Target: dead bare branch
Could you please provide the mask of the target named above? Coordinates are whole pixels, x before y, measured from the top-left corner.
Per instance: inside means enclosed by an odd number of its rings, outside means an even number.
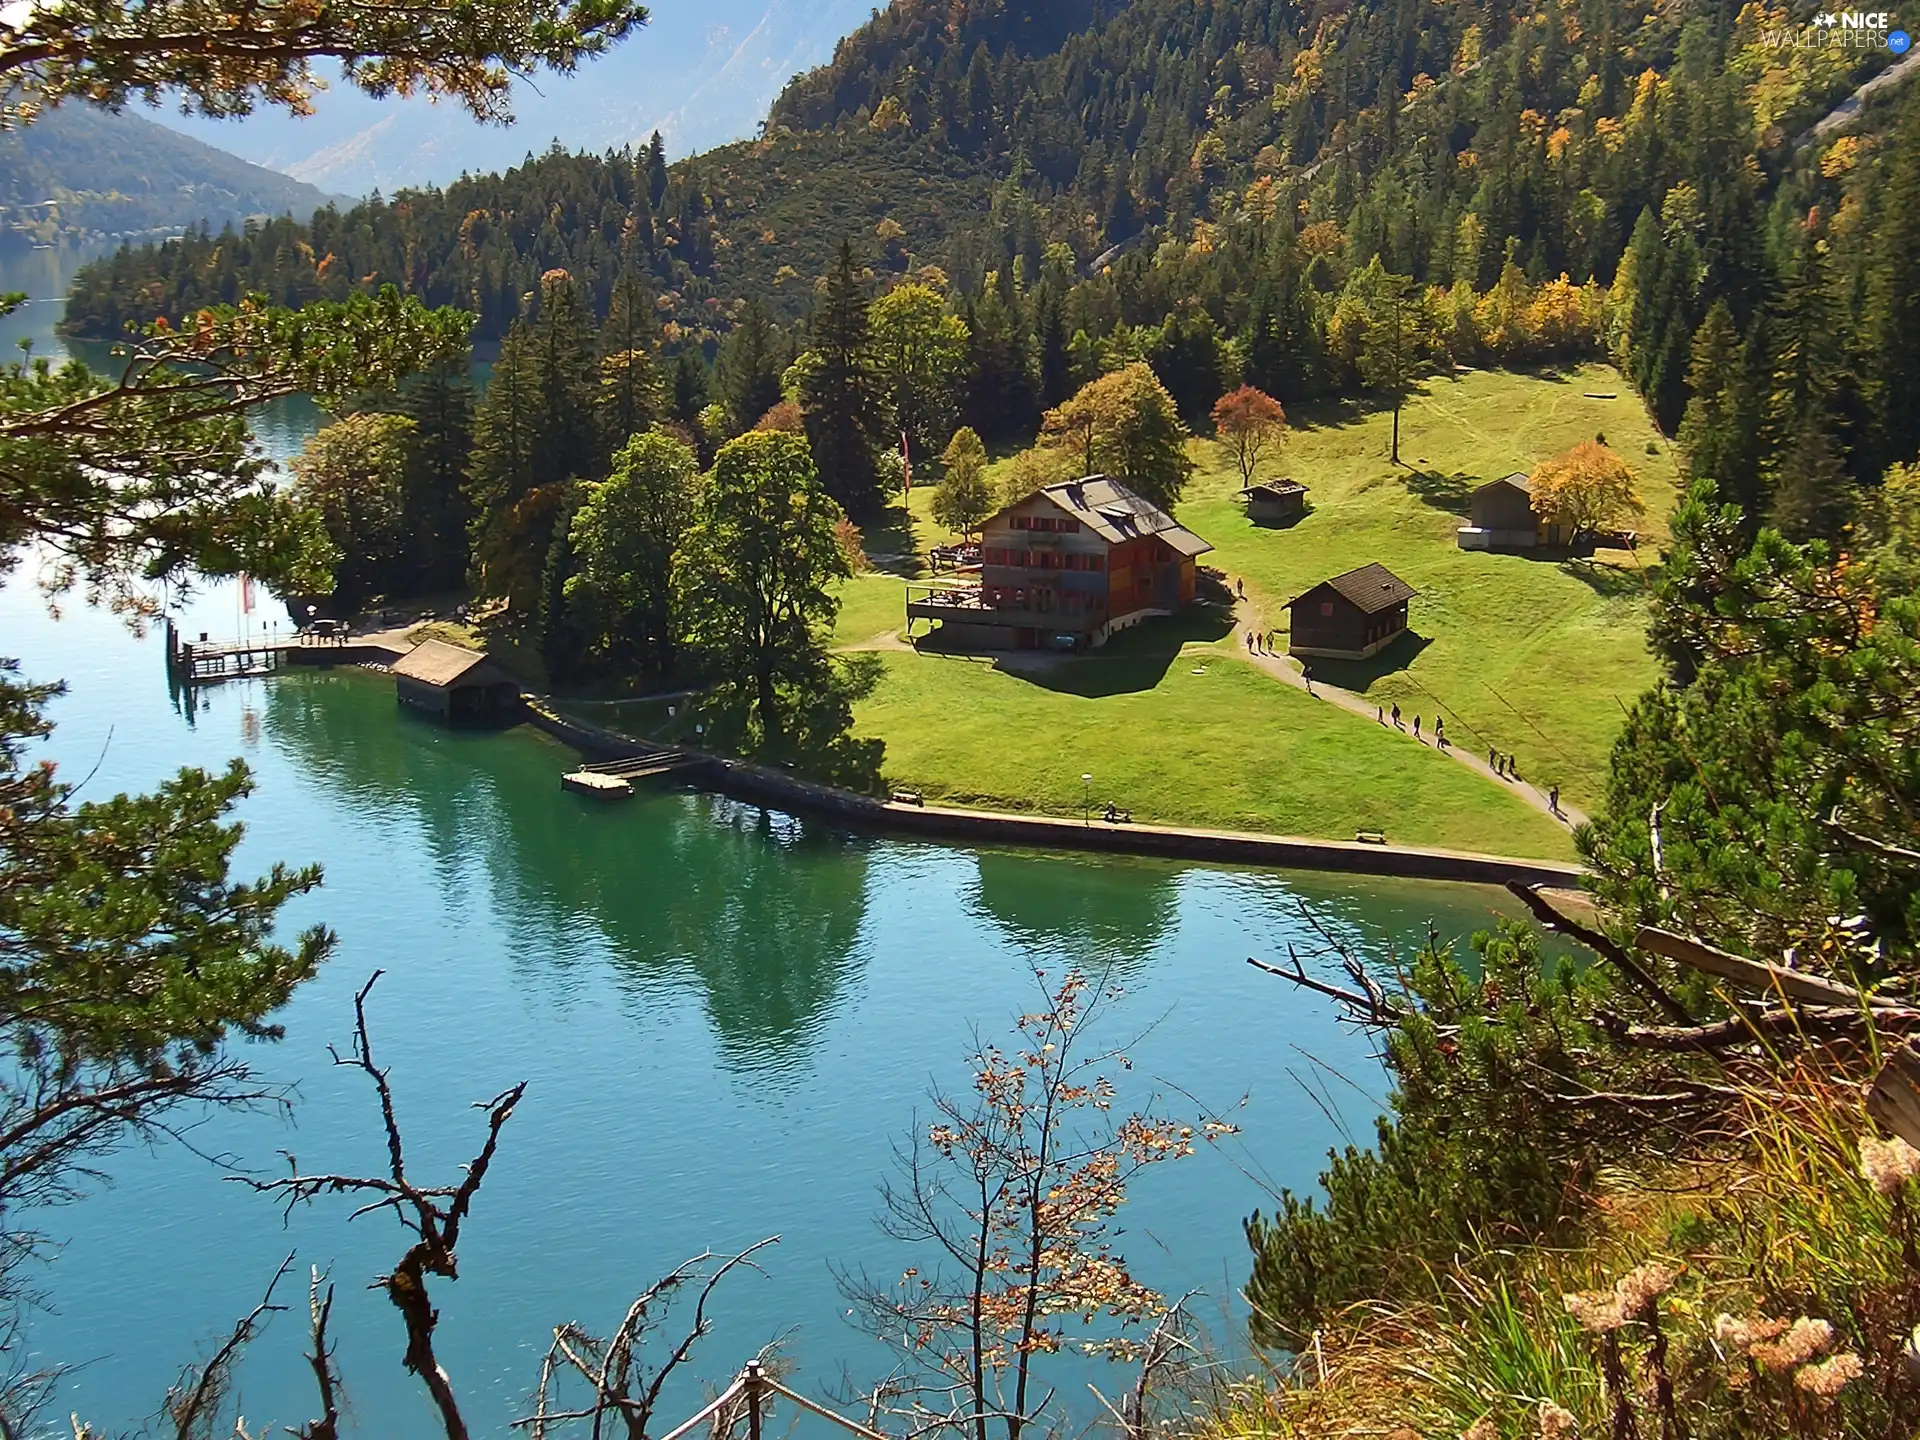
[[[273,1275],[260,1302],[240,1321],[206,1364],[195,1371],[191,1366],[168,1392],[164,1408],[179,1440],[210,1440],[214,1418],[225,1395],[233,1367],[242,1351],[257,1335],[263,1318],[286,1308],[273,1303],[273,1292],[291,1267],[295,1256],[289,1254]]]
[[[1678,1024],[1688,1027],[1697,1024],[1696,1018],[1625,948],[1597,929],[1583,924],[1556,908],[1544,895],[1540,886],[1509,882],[1507,889],[1523,902],[1540,925],[1552,931],[1567,935],[1585,945],[1610,963],[1638,989]]]

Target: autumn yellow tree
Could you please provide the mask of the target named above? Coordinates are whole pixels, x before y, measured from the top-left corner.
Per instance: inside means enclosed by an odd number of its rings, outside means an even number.
[[[1116,372],[1098,378],[1044,417],[1040,446],[1073,455],[1084,467],[1083,474],[1103,473],[1157,505],[1169,508],[1178,498],[1193,468],[1185,453],[1187,431],[1167,390],[1146,363],[1137,361]]]
[[[1284,411],[1279,402],[1256,387],[1244,385],[1217,400],[1212,413],[1218,440],[1234,460],[1244,486],[1251,486],[1260,460],[1284,441],[1286,427]]]
[[[1637,476],[1619,455],[1598,439],[1579,443],[1544,463],[1532,476],[1533,505],[1544,521],[1562,528],[1571,547],[1629,518],[1643,514],[1646,507],[1637,490]]]

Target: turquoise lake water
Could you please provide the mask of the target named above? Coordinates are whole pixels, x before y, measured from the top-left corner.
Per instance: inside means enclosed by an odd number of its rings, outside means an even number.
[[[887,1359],[848,1323],[830,1266],[894,1273],[929,1256],[905,1252],[876,1229],[877,1188],[932,1085],[963,1086],[970,1026],[996,1035],[1033,1002],[1030,964],[1110,970],[1128,990],[1106,1022],[1116,1040],[1142,1032],[1122,1101],[1175,1086],[1244,1126],[1239,1139],[1148,1175],[1122,1217],[1121,1248],[1139,1275],[1168,1293],[1199,1287],[1221,1346],[1232,1351],[1247,1260],[1239,1225],[1281,1185],[1311,1188],[1328,1146],[1370,1137],[1382,1083],[1365,1038],[1336,1023],[1331,1007],[1247,966],[1311,939],[1300,904],[1375,957],[1485,926],[1504,897],[1467,887],[959,848],[867,836],[702,795],[668,792],[606,808],[559,791],[570,754],[535,732],[453,733],[397,711],[388,681],[362,672],[293,676],[207,688],[186,705],[168,697],[160,646],[83,607],[50,619],[28,569],[0,593],[0,653],[20,657],[31,678],[68,680],[49,753],[94,796],[153,785],[178,767],[246,758],[258,777],[238,864],[249,875],[278,860],[324,864],[326,885],[288,909],[289,927],[324,921],[340,933],[338,956],[285,1010],[286,1039],[246,1050],[265,1077],[298,1086],[295,1117],[212,1115],[187,1147],[124,1153],[88,1199],[42,1218],[61,1249],[36,1278],[48,1299],[29,1327],[35,1356],[73,1366],[54,1407],[118,1431],[153,1414],[182,1364],[209,1353],[287,1254],[329,1268],[355,1435],[430,1434],[425,1396],[400,1367],[401,1327],[384,1297],[365,1288],[404,1248],[394,1224],[328,1200],[290,1216],[225,1177],[235,1167],[270,1173],[288,1150],[306,1167],[377,1173],[383,1154],[367,1086],[329,1064],[327,1045],[350,1038],[352,993],[382,967],[370,1011],[419,1175],[453,1178],[480,1135],[472,1102],[529,1082],[460,1246],[461,1280],[439,1286],[440,1350],[478,1434],[501,1437],[525,1408],[552,1325],[570,1319],[605,1334],[637,1291],[680,1259],[780,1235],[759,1275],[741,1275],[721,1293],[715,1329],[667,1409],[689,1413],[763,1344],[778,1338],[808,1390],[877,1377]],[[249,1423],[297,1424],[311,1414],[301,1315],[276,1319],[239,1372]],[[232,589],[200,596],[186,628],[234,634]],[[312,416],[284,406],[269,423],[269,445],[284,453]],[[1118,1377],[1063,1366],[1068,1406],[1087,1412],[1085,1383]]]

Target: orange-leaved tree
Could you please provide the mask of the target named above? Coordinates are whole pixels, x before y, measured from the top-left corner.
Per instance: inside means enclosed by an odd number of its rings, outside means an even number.
[[[1533,474],[1531,488],[1534,507],[1544,520],[1563,529],[1571,546],[1646,510],[1632,469],[1599,438],[1577,444],[1545,462]]]
[[[1212,412],[1217,438],[1232,457],[1238,469],[1244,486],[1251,486],[1260,460],[1284,441],[1286,429],[1285,414],[1280,402],[1254,386],[1243,385],[1217,400]]]
[[[1019,1018],[1011,1051],[975,1037],[971,1087],[964,1094],[932,1093],[932,1120],[900,1148],[900,1181],[883,1186],[883,1226],[893,1237],[926,1246],[937,1258],[933,1270],[909,1269],[896,1284],[842,1272],[838,1278],[859,1322],[896,1351],[903,1364],[869,1399],[875,1408],[905,1421],[913,1433],[947,1428],[970,1440],[1019,1439],[1028,1428],[1048,1429],[1054,1390],[1035,1375],[1035,1363],[1066,1348],[1137,1363],[1127,1427],[1137,1433],[1149,1393],[1180,1346],[1168,1342],[1180,1310],[1134,1275],[1114,1245],[1113,1219],[1126,1200],[1129,1181],[1147,1166],[1193,1154],[1195,1137],[1213,1140],[1235,1128],[1215,1117],[1182,1123],[1146,1108],[1119,1116],[1110,1073],[1129,1068],[1125,1052],[1091,1040],[1089,1023],[1118,992],[1073,969],[1056,980],[1035,969],[1042,1008]]]

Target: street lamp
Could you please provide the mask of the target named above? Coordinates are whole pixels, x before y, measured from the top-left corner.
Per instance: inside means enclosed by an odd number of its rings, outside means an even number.
[[[1083,773],[1083,827],[1090,827],[1090,785],[1092,777],[1091,773]]]

